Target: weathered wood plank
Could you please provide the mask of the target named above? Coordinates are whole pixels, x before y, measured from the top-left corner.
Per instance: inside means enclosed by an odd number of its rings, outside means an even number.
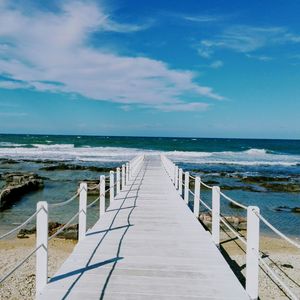
[[[174,299],[248,299],[247,295],[208,234],[194,216],[172,184],[161,165],[159,157],[151,156],[146,157],[145,166],[136,178],[130,182],[115,198],[106,212],[94,226],[88,231],[86,236],[75,248],[73,252],[61,267],[44,290],[39,299]]]

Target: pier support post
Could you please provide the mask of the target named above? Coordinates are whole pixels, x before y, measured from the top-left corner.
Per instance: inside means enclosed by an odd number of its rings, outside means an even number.
[[[114,171],[110,171],[110,204],[114,199]]]
[[[200,211],[200,184],[201,180],[200,177],[196,177],[195,180],[194,198],[194,214],[196,217],[198,219]]]
[[[126,184],[125,182],[126,186],[129,182],[129,176],[130,178],[129,174],[129,170],[130,172],[129,167],[129,163],[126,163]]]
[[[178,184],[179,174],[179,170],[178,166],[175,166],[175,188],[178,189]]]
[[[48,281],[48,206],[47,202],[43,201],[39,201],[37,204],[37,211],[39,211],[36,217],[36,247],[40,247],[36,253],[36,297],[37,299],[43,289],[46,285]]]
[[[87,183],[81,183],[80,186],[79,205],[79,217],[78,240],[80,241],[85,237],[86,231],[86,223],[87,197]]]
[[[100,177],[100,199],[99,204],[100,202],[99,208],[100,212],[100,216],[104,214],[105,212],[105,187],[106,189],[105,184],[105,177],[106,176],[102,175]]]
[[[184,199],[187,204],[189,203],[189,172],[185,172],[185,179],[184,194]]]
[[[258,286],[259,264],[259,228],[260,222],[258,217],[255,213],[259,213],[259,208],[255,206],[249,206],[247,209],[247,241],[246,264],[246,290],[251,300],[258,299]]]
[[[179,193],[181,197],[182,195],[182,190],[183,184],[182,186],[183,180],[183,171],[180,167],[179,172]]]
[[[212,193],[212,238],[216,246],[219,247],[220,237],[220,188],[217,186],[213,186]]]
[[[123,163],[122,168],[122,180],[121,185],[122,191],[124,189],[125,185],[125,166]]]
[[[119,166],[116,170],[116,178],[117,184],[116,193],[118,194],[120,191],[120,170]]]

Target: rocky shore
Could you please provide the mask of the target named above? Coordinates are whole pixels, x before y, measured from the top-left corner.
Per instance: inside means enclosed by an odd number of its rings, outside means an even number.
[[[33,173],[27,173],[15,172],[13,173],[6,173],[1,176],[1,180],[5,180],[6,183],[0,192],[0,210],[6,209],[12,205],[17,201],[23,196],[28,193],[37,190],[42,189],[44,186],[43,178]]]

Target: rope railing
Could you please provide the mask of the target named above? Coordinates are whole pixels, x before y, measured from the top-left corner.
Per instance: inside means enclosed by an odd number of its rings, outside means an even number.
[[[48,206],[53,208],[56,207],[61,207],[66,205],[70,203],[79,196],[79,195],[81,191],[80,189],[79,191],[70,198],[68,200],[56,203],[49,203]]]
[[[220,188],[211,186],[203,182],[200,177],[190,175],[189,172],[185,172],[185,183],[180,177],[184,173],[180,168],[178,172],[178,167],[165,156],[161,155],[161,160],[166,171],[181,196],[183,196],[182,188],[180,186],[184,186],[184,199],[188,205],[189,201],[189,195],[192,195],[194,199],[194,214],[198,219],[200,212],[199,203],[209,210],[212,216],[212,238],[216,245],[219,246],[219,239],[220,223],[223,223],[233,235],[241,241],[247,248],[246,254],[247,256],[247,263],[256,264],[257,266],[257,274],[252,271],[247,272],[246,277],[246,290],[251,299],[258,298],[258,269],[260,262],[270,275],[290,298],[294,300],[299,299],[291,290],[268,265],[259,254],[259,220],[263,222],[270,229],[290,244],[300,249],[300,244],[288,237],[276,228],[259,213],[259,209],[255,207],[247,206],[233,199],[220,191]],[[248,220],[247,221],[247,236],[250,235],[250,239],[249,241],[235,229],[225,217],[220,214],[220,201],[221,197],[233,204],[247,211]],[[202,185],[212,191],[212,207],[206,204],[202,199],[200,195],[200,186]],[[193,192],[189,186],[189,179],[193,179],[195,183],[194,190]]]
[[[105,175],[100,176],[100,183],[89,187],[88,188],[87,183],[82,183],[79,189],[73,196],[66,200],[61,202],[47,204],[49,203],[43,201],[37,202],[37,210],[21,224],[4,234],[0,236],[0,240],[5,238],[11,235],[27,225],[35,218],[37,223],[37,238],[36,236],[37,246],[26,257],[19,262],[10,270],[0,278],[0,284],[8,278],[30,258],[37,252],[36,258],[37,260],[36,267],[36,295],[38,296],[47,283],[47,268],[48,262],[47,258],[48,246],[47,242],[58,236],[61,233],[78,217],[78,235],[79,241],[86,235],[86,219],[87,209],[93,206],[100,200],[100,216],[105,212],[105,196],[107,192],[110,192],[110,200],[113,201],[115,196],[115,188],[117,185],[116,194],[121,191],[121,182],[122,184],[122,191],[129,182],[130,178],[143,167],[144,155],[140,155],[124,165],[120,168],[116,168],[116,172],[111,171],[109,175],[103,176]],[[79,210],[66,223],[50,236],[48,236],[48,208],[62,207],[74,201],[79,196]],[[94,190],[99,189],[99,195],[97,198],[87,205],[87,196],[88,190]],[[105,189],[105,184],[107,179],[109,179],[109,187]],[[104,192],[100,192],[102,188]]]
[[[66,223],[60,228],[52,235],[49,238],[48,236],[48,241],[52,240],[55,237],[65,230],[73,221],[74,220],[76,219],[83,210],[78,211],[67,223]]]
[[[0,240],[5,238],[11,235],[17,231],[18,231],[24,227],[34,219],[37,215],[41,209],[39,210],[34,213],[21,224],[1,236],[0,235]]]
[[[16,264],[13,268],[0,278],[0,284],[6,280],[8,278],[18,269],[33,255],[37,252],[42,245],[40,245],[33,250],[23,259]]]
[[[299,249],[300,249],[300,244],[299,244],[293,240],[288,237],[280,231],[274,227],[271,223],[264,218],[260,213],[254,212],[257,217],[269,228],[275,233],[292,245]]]
[[[229,197],[225,194],[223,192],[219,192],[219,194],[225,198],[225,199],[239,207],[244,209],[247,210],[247,206],[244,205],[236,201]]]

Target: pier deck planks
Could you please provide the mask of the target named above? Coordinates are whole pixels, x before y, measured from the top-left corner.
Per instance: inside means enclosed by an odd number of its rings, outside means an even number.
[[[50,281],[39,298],[43,300],[70,299],[168,299],[174,300],[197,299],[226,299],[235,300],[249,299],[246,293],[217,248],[213,243],[211,237],[193,215],[174,187],[162,166],[159,156],[146,156],[144,166],[136,178],[132,179],[126,187],[117,196],[104,215],[87,233],[86,238],[76,246],[73,252]]]

